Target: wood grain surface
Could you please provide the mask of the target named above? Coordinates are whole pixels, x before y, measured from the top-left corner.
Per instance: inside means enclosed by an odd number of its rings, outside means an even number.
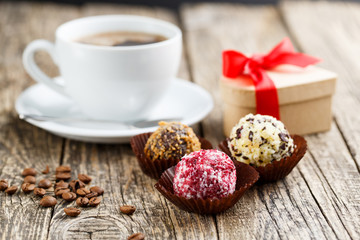
[[[8,179],[10,183],[20,186],[22,182],[21,172],[24,167],[34,167],[40,172],[48,165],[52,171],[47,175],[39,174],[38,180],[46,176],[54,181],[53,172],[56,166],[63,164],[72,166],[74,179],[80,173],[89,174],[93,179],[90,185],[97,185],[106,189],[101,204],[95,208],[84,208],[80,216],[76,218],[67,217],[62,209],[66,206],[75,206],[61,200],[55,208],[41,208],[38,203],[39,199],[32,194],[26,195],[20,190],[11,197],[0,191],[0,239],[125,239],[133,233],[143,232],[147,239],[360,239],[360,179],[359,172],[360,126],[360,103],[360,67],[357,59],[360,54],[360,3],[287,1],[278,6],[271,6],[231,4],[185,4],[176,12],[162,8],[125,5],[90,4],[79,6],[62,4],[22,3],[0,2],[0,179]],[[214,98],[215,108],[200,124],[195,126],[196,131],[208,139],[216,146],[224,137],[222,133],[222,104],[218,82],[221,72],[221,52],[225,49],[236,49],[245,53],[266,52],[284,37],[289,36],[300,50],[324,59],[321,65],[340,74],[334,99],[334,121],[330,132],[305,136],[310,148],[305,157],[287,178],[272,184],[257,185],[250,189],[235,206],[222,214],[205,216],[184,212],[162,197],[154,188],[155,181],[142,173],[128,144],[109,145],[91,144],[63,139],[18,120],[14,108],[14,101],[23,90],[35,82],[23,70],[21,59],[22,51],[30,41],[41,38],[53,41],[56,27],[71,19],[100,14],[134,14],[158,18],[175,23],[182,28],[184,37],[184,53],[179,73],[179,77],[195,82],[209,91]],[[58,72],[47,54],[39,53],[36,59],[43,70],[54,77]],[[118,208],[125,204],[135,205],[138,210],[131,216],[123,215]]]
[[[297,40],[300,49],[323,58],[322,65],[338,73],[337,91],[334,98],[334,111],[335,123],[329,133],[308,137],[310,152],[318,169],[318,175],[320,179],[314,178],[312,174],[304,172],[304,176],[307,180],[315,198],[323,212],[333,227],[338,236],[349,236],[355,239],[359,236],[360,230],[357,224],[360,220],[360,197],[359,152],[360,142],[359,136],[360,108],[359,101],[360,87],[358,75],[360,71],[359,64],[357,57],[360,52],[360,46],[354,43],[360,41],[360,33],[356,30],[360,23],[360,5],[356,3],[332,3],[328,5],[321,2],[310,4],[306,2],[283,4],[281,10],[292,34]],[[326,27],[320,25],[318,19],[327,23]],[[299,17],[307,12],[306,18]],[[310,13],[305,10],[311,8]]]

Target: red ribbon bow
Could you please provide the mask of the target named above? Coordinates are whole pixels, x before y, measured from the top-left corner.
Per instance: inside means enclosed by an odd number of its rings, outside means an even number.
[[[267,74],[265,70],[270,69],[282,64],[289,64],[301,67],[305,67],[316,63],[320,61],[319,59],[300,53],[295,52],[292,44],[289,38],[285,38],[266,55],[256,54],[249,58],[243,54],[232,50],[223,51],[223,76],[230,78],[235,78],[242,75],[249,75],[253,80],[255,87],[257,114],[270,115],[280,120],[279,104],[277,92],[276,88],[273,82]]]

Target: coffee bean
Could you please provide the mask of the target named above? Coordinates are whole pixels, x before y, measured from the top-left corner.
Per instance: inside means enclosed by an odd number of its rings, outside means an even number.
[[[120,207],[120,211],[125,214],[130,215],[134,213],[136,209],[136,207],[134,206],[128,205],[124,205]]]
[[[40,201],[40,205],[44,207],[52,207],[56,205],[57,204],[57,200],[54,197],[50,196],[47,196],[43,197]]]
[[[23,192],[25,193],[29,193],[33,191],[35,187],[35,185],[30,183],[23,183],[21,186]]]
[[[79,197],[78,199],[77,197],[76,204],[81,207],[86,207],[88,205],[89,201],[89,199],[85,197]]]
[[[36,178],[33,176],[29,175],[24,178],[24,183],[28,183],[35,184],[36,182]]]
[[[8,187],[5,191],[7,194],[12,195],[18,190],[18,187],[16,186],[12,186]]]
[[[74,192],[76,192],[77,189],[84,188],[85,186],[85,185],[82,181],[78,180],[72,180],[69,185],[70,189]]]
[[[69,187],[69,183],[65,182],[62,180],[56,183],[55,184],[55,188],[60,188],[58,187],[67,188]]]
[[[65,201],[70,202],[75,200],[77,196],[75,193],[71,192],[66,192],[62,194],[62,197]]]
[[[42,188],[36,188],[34,189],[34,193],[36,196],[40,196],[41,197],[45,195],[46,194],[46,190]]]
[[[96,192],[98,195],[102,195],[104,192],[104,191],[101,187],[97,186],[94,186],[90,188],[91,193],[92,192]]]
[[[56,197],[63,196],[61,195],[67,192],[70,192],[70,189],[66,188],[56,188],[54,192]]]
[[[43,174],[48,174],[50,170],[48,164],[45,169],[45,170],[42,171]]]
[[[80,180],[75,180],[75,189],[84,188],[85,187],[85,183]]]
[[[43,179],[39,181],[38,186],[38,187],[46,189],[50,188],[52,185],[51,181],[48,179]]]
[[[129,240],[143,240],[145,239],[145,235],[142,233],[136,233],[131,235],[126,239]]]
[[[70,207],[68,208],[64,208],[64,212],[69,216],[74,217],[78,216],[81,212],[81,210],[76,208]]]
[[[82,197],[90,193],[90,191],[88,189],[84,188],[79,188],[81,189],[77,189],[76,193],[80,196],[82,196]]]
[[[76,192],[77,189],[75,187],[76,180],[71,180],[73,181],[70,181],[69,185],[69,189],[74,192]]]
[[[66,166],[62,165],[56,168],[56,173],[67,172],[71,172],[71,167],[70,166]]]
[[[57,174],[56,172],[55,178],[56,176],[56,180],[67,180],[71,178],[71,173],[69,172],[58,172]]]
[[[92,207],[95,207],[100,204],[101,200],[101,199],[102,198],[94,197],[89,200],[89,204],[88,205]]]
[[[2,179],[1,181],[0,179],[0,191],[5,191],[8,187],[8,182],[6,180]]]
[[[78,174],[78,179],[86,184],[89,184],[87,183],[91,182],[92,178],[85,174]]]
[[[25,168],[22,173],[23,176],[30,176],[28,175],[35,176],[37,174],[36,170],[33,168]]]
[[[98,195],[96,192],[92,192],[87,194],[86,193],[85,197],[90,198],[88,199],[95,197],[99,196]]]

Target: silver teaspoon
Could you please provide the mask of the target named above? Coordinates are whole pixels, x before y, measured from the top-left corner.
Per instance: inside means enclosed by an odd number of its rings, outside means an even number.
[[[159,121],[181,121],[182,119],[181,117],[165,118],[149,120],[142,120],[131,122],[126,122],[111,120],[90,119],[86,118],[64,117],[59,117],[42,115],[28,114],[19,114],[19,118],[23,120],[27,120],[29,119],[37,121],[59,122],[77,122],[98,123],[102,123],[119,124],[119,125],[131,128],[144,128],[157,126]]]

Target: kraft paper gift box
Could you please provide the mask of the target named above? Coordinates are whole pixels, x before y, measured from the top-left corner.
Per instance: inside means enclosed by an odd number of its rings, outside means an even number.
[[[304,68],[297,67],[290,65],[282,65],[270,70],[265,71],[274,83],[278,93],[279,106],[280,112],[280,119],[285,125],[290,133],[300,135],[326,131],[330,129],[332,117],[331,108],[332,97],[335,90],[336,74],[332,72],[319,67],[311,66]],[[224,134],[228,137],[233,126],[243,117],[249,113],[256,114],[256,106],[255,89],[253,81],[248,75],[242,75],[235,78],[229,78],[222,76],[220,83],[223,102]]]

